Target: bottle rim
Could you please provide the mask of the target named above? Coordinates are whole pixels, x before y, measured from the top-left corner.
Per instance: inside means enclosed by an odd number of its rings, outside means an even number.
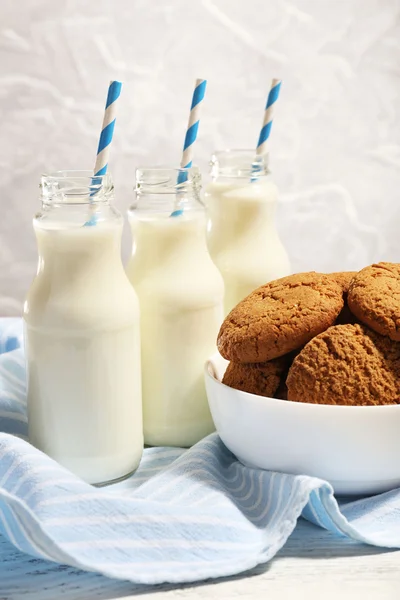
[[[176,195],[182,193],[198,192],[201,188],[201,175],[198,166],[176,168],[168,166],[161,166],[149,167],[145,167],[138,167],[135,172],[136,176],[135,189],[136,193],[141,194],[172,194]]]
[[[270,175],[269,164],[269,153],[257,156],[254,149],[231,149],[227,149],[213,152],[209,163],[211,167],[211,175],[214,179],[218,177],[225,177],[233,179],[249,179],[253,181],[261,177]]]
[[[102,175],[94,175],[92,171],[86,170],[61,170],[43,174],[40,181],[41,199],[44,204],[83,204],[104,203],[109,201],[114,189],[113,181],[109,173]]]

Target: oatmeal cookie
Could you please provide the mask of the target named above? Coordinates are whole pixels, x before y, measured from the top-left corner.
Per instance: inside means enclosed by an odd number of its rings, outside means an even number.
[[[247,364],[230,362],[223,378],[222,382],[230,387],[253,394],[272,398],[277,391],[282,381],[284,381],[289,366],[286,357],[282,357],[265,363]]]
[[[390,338],[395,341],[400,341],[400,264],[382,262],[363,269],[352,279],[348,295],[348,305],[353,314],[361,321],[375,331]]]
[[[333,325],[344,305],[342,286],[330,275],[312,272],[288,276],[269,283],[257,289],[244,299],[229,313],[221,327],[217,342],[220,354],[230,361],[242,363],[252,363],[265,362],[284,355],[302,346],[315,336]]]
[[[400,403],[400,344],[376,333],[363,325],[347,325],[333,326],[310,341],[297,356],[290,367],[287,379],[288,399],[294,401],[318,404],[367,406]]]

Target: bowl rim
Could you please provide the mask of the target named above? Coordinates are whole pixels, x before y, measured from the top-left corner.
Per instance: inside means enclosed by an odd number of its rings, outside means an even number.
[[[363,410],[376,411],[385,411],[389,412],[389,410],[396,411],[400,410],[400,404],[392,404],[372,406],[359,406],[339,405],[317,404],[305,402],[297,402],[264,396],[259,395],[232,388],[223,383],[214,374],[214,369],[210,367],[215,364],[215,361],[224,360],[228,363],[220,354],[218,351],[206,360],[204,367],[205,376],[212,380],[218,385],[229,390],[233,390],[246,398],[251,402],[273,404],[283,408],[296,407],[296,410],[314,410],[335,411],[337,415],[340,409],[342,411],[353,412]]]

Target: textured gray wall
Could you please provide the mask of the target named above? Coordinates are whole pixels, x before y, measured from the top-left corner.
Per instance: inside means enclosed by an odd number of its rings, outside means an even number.
[[[1,213],[0,222],[0,314],[18,314],[35,268],[36,250],[30,220],[38,205],[38,181],[41,172],[61,168],[92,168],[108,79],[124,80],[111,163],[117,189],[117,205],[124,211],[131,200],[135,165],[179,162],[194,78],[205,77],[209,82],[195,159],[206,172],[210,151],[227,147],[252,147],[256,142],[270,79],[276,75],[285,81],[275,115],[272,143],[272,171],[281,191],[279,227],[289,251],[294,270],[356,268],[380,259],[400,261],[399,221],[400,213],[400,4],[398,0],[104,0],[22,0],[0,4]]]

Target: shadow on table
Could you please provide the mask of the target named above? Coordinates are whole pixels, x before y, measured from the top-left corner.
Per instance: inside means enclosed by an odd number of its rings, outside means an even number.
[[[29,557],[19,552],[3,538],[0,537],[0,600],[53,600],[60,597],[70,600],[109,600],[170,590],[202,586],[210,581],[178,585],[163,584],[154,586],[137,585],[127,582],[114,580],[95,574]],[[255,576],[268,571],[275,561],[286,558],[312,559],[381,554],[389,550],[361,544],[345,538],[340,538],[301,519],[287,543],[271,562],[257,567],[251,570],[233,577],[212,580],[212,583]]]

